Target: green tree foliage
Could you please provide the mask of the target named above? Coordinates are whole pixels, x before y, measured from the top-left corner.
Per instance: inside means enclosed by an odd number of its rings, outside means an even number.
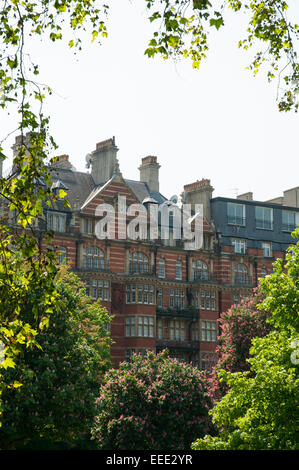
[[[56,149],[56,144],[49,132],[49,116],[44,116],[42,105],[46,96],[52,90],[37,83],[38,64],[33,64],[27,46],[30,37],[43,37],[46,33],[53,42],[62,39],[63,26],[67,21],[73,34],[91,23],[93,39],[100,33],[105,35],[105,27],[100,19],[101,11],[94,6],[94,1],[84,0],[39,1],[3,0],[0,7],[0,107],[8,112],[14,112],[20,118],[16,128],[20,136],[18,148],[14,155],[12,171],[8,177],[0,179],[0,200],[2,216],[0,222],[0,345],[5,351],[0,363],[0,427],[1,425],[1,393],[7,388],[15,385],[5,383],[3,371],[15,367],[15,359],[24,349],[33,347],[38,332],[47,326],[49,317],[56,307],[57,294],[54,281],[57,271],[55,257],[50,253],[41,251],[38,224],[43,212],[43,204],[55,198],[50,189],[50,177],[47,165],[53,165],[55,158],[49,159],[49,155]],[[24,320],[24,315],[30,303],[35,325]],[[80,48],[80,37],[69,41],[69,46]],[[2,145],[5,136],[1,136],[0,149],[0,159],[6,159]],[[12,227],[12,214],[18,217],[16,225]],[[5,214],[4,202],[9,210],[9,215]],[[36,303],[32,303],[31,295],[35,295]]]
[[[107,373],[97,402],[98,408],[97,416],[92,429],[92,435],[100,449],[132,450],[189,449],[192,441],[197,434],[202,436],[213,429],[208,413],[211,403],[208,394],[206,378],[202,372],[188,364],[184,364],[168,357],[165,350],[160,355],[148,352],[147,357],[143,358],[139,355],[134,355],[131,363],[121,363],[119,370],[112,370]]]
[[[259,288],[256,288],[252,295],[241,299],[239,305],[232,305],[226,312],[222,313],[219,320],[220,334],[216,350],[217,356],[217,363],[209,377],[210,387],[214,400],[218,400],[227,391],[228,387],[224,382],[219,380],[218,373],[221,369],[231,372],[242,372],[251,369],[248,361],[252,340],[256,337],[262,337],[269,333],[271,327],[267,321],[269,314],[266,310],[257,308],[263,298]]]
[[[14,382],[16,386],[3,392],[3,425],[0,431],[0,448],[5,449],[20,448],[42,438],[53,442],[62,441],[70,445],[89,431],[95,412],[95,400],[105,373],[110,366],[110,338],[107,328],[111,319],[106,310],[86,296],[82,284],[74,274],[62,273],[56,281],[57,296],[57,310],[51,314],[48,328],[39,333],[37,337],[38,347],[26,350],[16,358],[15,368],[7,369],[5,374],[7,382]],[[36,296],[32,291],[31,303],[27,304],[27,310],[22,317],[35,327],[35,317],[33,311]]]
[[[145,52],[150,58],[158,54],[165,58],[171,57],[191,59],[194,68],[198,68],[201,62],[207,55],[209,47],[208,40],[209,32],[213,29],[218,30],[225,25],[227,10],[240,14],[246,14],[248,19],[248,27],[244,34],[244,38],[236,41],[239,47],[245,50],[255,49],[254,56],[248,68],[256,74],[263,65],[266,69],[268,81],[278,79],[278,89],[283,91],[278,95],[278,105],[280,111],[298,110],[298,102],[296,94],[299,89],[299,64],[296,48],[299,35],[299,26],[288,19],[287,13],[292,1],[276,0],[224,0],[220,2],[205,0],[145,0],[150,13],[150,21],[159,24]]]
[[[104,0],[42,0],[35,2],[28,0],[2,0],[0,8],[0,107],[8,112],[15,112],[19,119],[16,129],[21,137],[20,144],[13,161],[13,170],[8,177],[0,179],[0,198],[7,203],[10,210],[18,213],[21,233],[12,229],[5,217],[1,219],[0,234],[0,340],[5,348],[5,360],[0,362],[0,396],[6,385],[1,371],[14,366],[14,359],[24,348],[33,346],[39,330],[47,325],[49,315],[53,312],[57,295],[54,281],[56,273],[55,262],[50,253],[42,253],[38,241],[39,234],[36,228],[37,221],[42,216],[43,202],[53,197],[49,184],[50,178],[46,163],[55,163],[49,157],[56,149],[55,141],[49,131],[50,118],[43,113],[43,103],[51,91],[49,87],[38,82],[39,64],[34,62],[28,49],[29,40],[46,37],[54,42],[64,40],[70,48],[81,49],[80,33],[84,30],[89,30],[93,42],[107,36],[105,21],[109,7]],[[154,56],[191,58],[194,67],[198,67],[208,50],[208,34],[211,29],[219,30],[225,23],[225,10],[229,8],[236,13],[246,12],[249,20],[245,38],[239,41],[239,46],[247,50],[253,45],[258,50],[250,67],[255,74],[263,64],[268,64],[267,72],[269,81],[278,77],[282,94],[279,98],[279,109],[286,111],[298,108],[296,93],[298,89],[299,70],[296,46],[299,27],[287,18],[288,2],[281,0],[223,0],[219,7],[207,0],[146,0],[145,6],[151,22],[158,25],[145,52],[150,57]],[[36,292],[40,289],[47,309],[37,302],[35,312],[38,328],[34,328],[22,319],[23,308],[30,300],[30,289]],[[7,158],[2,147],[4,139],[1,135],[0,148],[0,158]],[[15,275],[26,262],[26,268],[19,280]]]
[[[283,449],[298,450],[298,434],[299,412],[298,406],[299,392],[298,366],[299,362],[299,332],[298,323],[299,281],[298,271],[299,267],[299,243],[289,248],[284,273],[281,260],[276,261],[274,265],[274,273],[261,281],[261,289],[265,298],[261,304],[261,308],[270,310],[271,314],[268,321],[274,328],[265,338],[257,338],[252,341],[251,357],[248,361],[250,365],[250,371],[243,373],[239,372],[231,373],[221,370],[221,377],[231,389],[212,410],[213,420],[219,430],[219,435],[215,437],[207,436],[203,439],[198,439],[191,447],[196,450],[209,449],[245,449],[252,450],[267,449],[278,450]]]

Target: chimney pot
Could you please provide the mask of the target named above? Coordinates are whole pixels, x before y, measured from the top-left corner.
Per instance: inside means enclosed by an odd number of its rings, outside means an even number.
[[[116,169],[119,171],[118,166],[117,157],[117,153],[118,149],[115,144],[115,137],[113,136],[112,138],[96,143],[96,148],[91,154],[91,174],[93,178],[96,185],[106,183],[112,176]]]
[[[142,162],[139,167],[140,175],[140,181],[146,183],[151,191],[155,192],[159,192],[159,171],[160,165],[157,161],[157,156],[147,156],[142,158]]]

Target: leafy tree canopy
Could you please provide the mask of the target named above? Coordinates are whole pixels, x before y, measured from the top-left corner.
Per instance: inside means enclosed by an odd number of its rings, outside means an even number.
[[[38,347],[26,350],[15,359],[15,368],[8,368],[4,373],[6,382],[13,382],[16,386],[3,392],[3,425],[0,431],[0,448],[5,449],[20,448],[42,438],[47,439],[53,443],[61,441],[70,445],[89,432],[96,411],[95,402],[105,373],[110,366],[110,338],[107,328],[110,322],[110,317],[106,310],[86,296],[82,284],[76,276],[62,270],[56,282],[57,294],[56,310],[51,314],[48,328],[39,333],[37,337]],[[31,300],[22,316],[30,325],[35,326],[36,320],[33,312],[36,296],[32,295]]]
[[[271,328],[270,324],[267,320],[270,314],[264,309],[258,308],[263,299],[260,288],[256,288],[252,295],[241,299],[239,305],[232,305],[226,312],[222,313],[219,320],[220,330],[220,335],[218,339],[216,351],[217,355],[217,362],[209,378],[211,393],[216,401],[227,392],[228,388],[227,384],[219,380],[218,373],[221,369],[231,372],[243,372],[251,369],[248,360],[250,354],[251,344],[254,337],[262,337],[268,334]]]
[[[251,450],[270,449],[275,450],[280,449],[298,450],[298,429],[299,415],[298,408],[299,372],[298,368],[299,360],[299,326],[298,322],[299,282],[298,270],[299,266],[299,242],[294,246],[290,246],[285,267],[286,272],[282,272],[282,265],[280,261],[275,262],[274,273],[261,281],[263,291],[265,298],[261,304],[261,308],[269,308],[271,313],[269,320],[275,327],[266,337],[254,339],[250,353],[252,357],[248,360],[250,367],[250,371],[232,373],[222,370],[219,376],[229,385],[230,390],[212,410],[213,419],[219,431],[218,437],[207,436],[203,439],[198,439],[191,447],[196,450],[209,449],[241,449]],[[297,228],[297,238],[299,233]]]
[[[2,219],[0,233],[0,339],[5,348],[5,361],[0,362],[0,370],[14,366],[14,358],[26,346],[33,346],[38,330],[23,321],[21,313],[24,304],[29,303],[30,289],[41,289],[47,306],[44,316],[38,302],[35,313],[41,328],[46,326],[55,303],[56,293],[54,285],[55,271],[55,262],[50,254],[41,252],[36,229],[38,219],[42,217],[43,202],[52,197],[49,184],[50,176],[45,163],[49,163],[49,155],[56,150],[55,141],[49,132],[49,116],[44,115],[42,105],[47,95],[51,93],[49,87],[38,82],[39,64],[33,62],[28,49],[28,39],[47,36],[52,42],[66,40],[69,47],[77,50],[81,48],[80,32],[85,29],[90,31],[92,41],[98,41],[107,36],[106,21],[110,2],[102,0],[42,0],[35,2],[28,0],[2,0],[0,10],[0,107],[8,111],[13,109],[20,118],[16,126],[20,136],[19,147],[14,156],[13,169],[8,177],[0,179],[0,198],[8,204],[10,211],[16,211],[19,217],[18,226],[27,231],[16,235],[7,220]],[[150,22],[156,27],[145,51],[148,57],[159,56],[190,59],[196,69],[208,51],[208,34],[211,29],[217,30],[225,25],[225,11],[229,9],[236,13],[247,12],[248,26],[245,37],[240,39],[239,46],[249,50],[253,45],[257,52],[250,67],[255,74],[266,63],[268,80],[277,78],[283,91],[279,99],[279,107],[281,111],[297,110],[296,94],[298,90],[299,68],[296,48],[299,31],[298,25],[288,19],[288,7],[291,2],[282,0],[224,0],[219,2],[204,0],[145,0],[145,6]],[[17,281],[15,273],[28,261],[28,267]],[[0,375],[0,396],[5,385]],[[0,158],[6,157],[0,141]],[[74,33],[70,39],[69,32]]]

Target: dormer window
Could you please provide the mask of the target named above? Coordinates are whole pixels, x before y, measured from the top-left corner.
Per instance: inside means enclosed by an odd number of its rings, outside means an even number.
[[[65,232],[66,230],[66,215],[65,213],[53,212],[47,212],[47,226],[48,230],[52,230],[56,232]]]
[[[93,219],[85,218],[82,221],[82,229],[83,233],[88,234],[93,234],[94,228],[94,223]]]
[[[231,225],[234,225],[245,226],[245,205],[237,203],[228,203],[227,206],[227,223]]]

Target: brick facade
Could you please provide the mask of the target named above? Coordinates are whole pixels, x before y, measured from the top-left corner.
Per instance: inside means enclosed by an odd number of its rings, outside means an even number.
[[[147,157],[142,160],[143,165],[155,165],[149,173],[149,184],[145,181],[147,173],[141,167],[142,181],[125,180],[119,170],[114,138],[98,144],[89,161],[94,162],[96,158],[101,158],[107,148],[106,161],[113,152],[114,169],[108,180],[97,185],[93,178],[93,169],[90,173],[78,172],[68,162],[68,155],[63,155],[52,176],[54,186],[59,180],[67,189],[71,209],[65,209],[60,204],[45,211],[45,222],[52,225],[55,234],[52,244],[62,262],[66,259],[67,263],[85,282],[87,291],[93,299],[101,298],[103,304],[112,315],[111,335],[114,342],[111,349],[114,365],[130,357],[131,352],[143,352],[147,349],[158,351],[168,347],[171,354],[181,360],[190,361],[202,368],[209,368],[214,359],[218,329],[217,318],[242,296],[249,294],[258,283],[258,278],[272,271],[272,262],[277,258],[284,258],[287,244],[292,242],[291,237],[275,245],[272,237],[271,256],[266,256],[257,237],[254,244],[251,236],[249,244],[246,238],[246,231],[241,233],[245,248],[238,251],[232,240],[237,237],[236,224],[231,224],[232,232],[226,232],[225,221],[221,220],[223,209],[218,209],[218,199],[211,199],[212,189],[209,180],[204,179],[184,186],[183,200],[210,206],[204,208],[203,235],[203,247],[199,250],[185,250],[181,240],[132,240],[126,236],[126,232],[120,222],[123,214],[118,206],[119,196],[125,197],[127,206],[142,203],[145,208],[150,200],[160,205],[168,201],[158,190],[158,165],[155,157]],[[101,240],[95,235],[97,223],[107,214],[99,216],[96,211],[100,204],[108,204],[113,207],[116,217],[113,237]],[[255,203],[244,199],[234,201],[244,205]],[[287,208],[291,212],[299,215],[299,208]],[[272,203],[267,205],[282,210],[283,206]],[[97,175],[101,173],[100,161],[97,161]],[[135,218],[131,214],[127,219],[127,223]],[[42,240],[43,250],[48,245]],[[149,214],[147,210],[147,223],[149,223]],[[221,204],[227,200],[221,197]]]

